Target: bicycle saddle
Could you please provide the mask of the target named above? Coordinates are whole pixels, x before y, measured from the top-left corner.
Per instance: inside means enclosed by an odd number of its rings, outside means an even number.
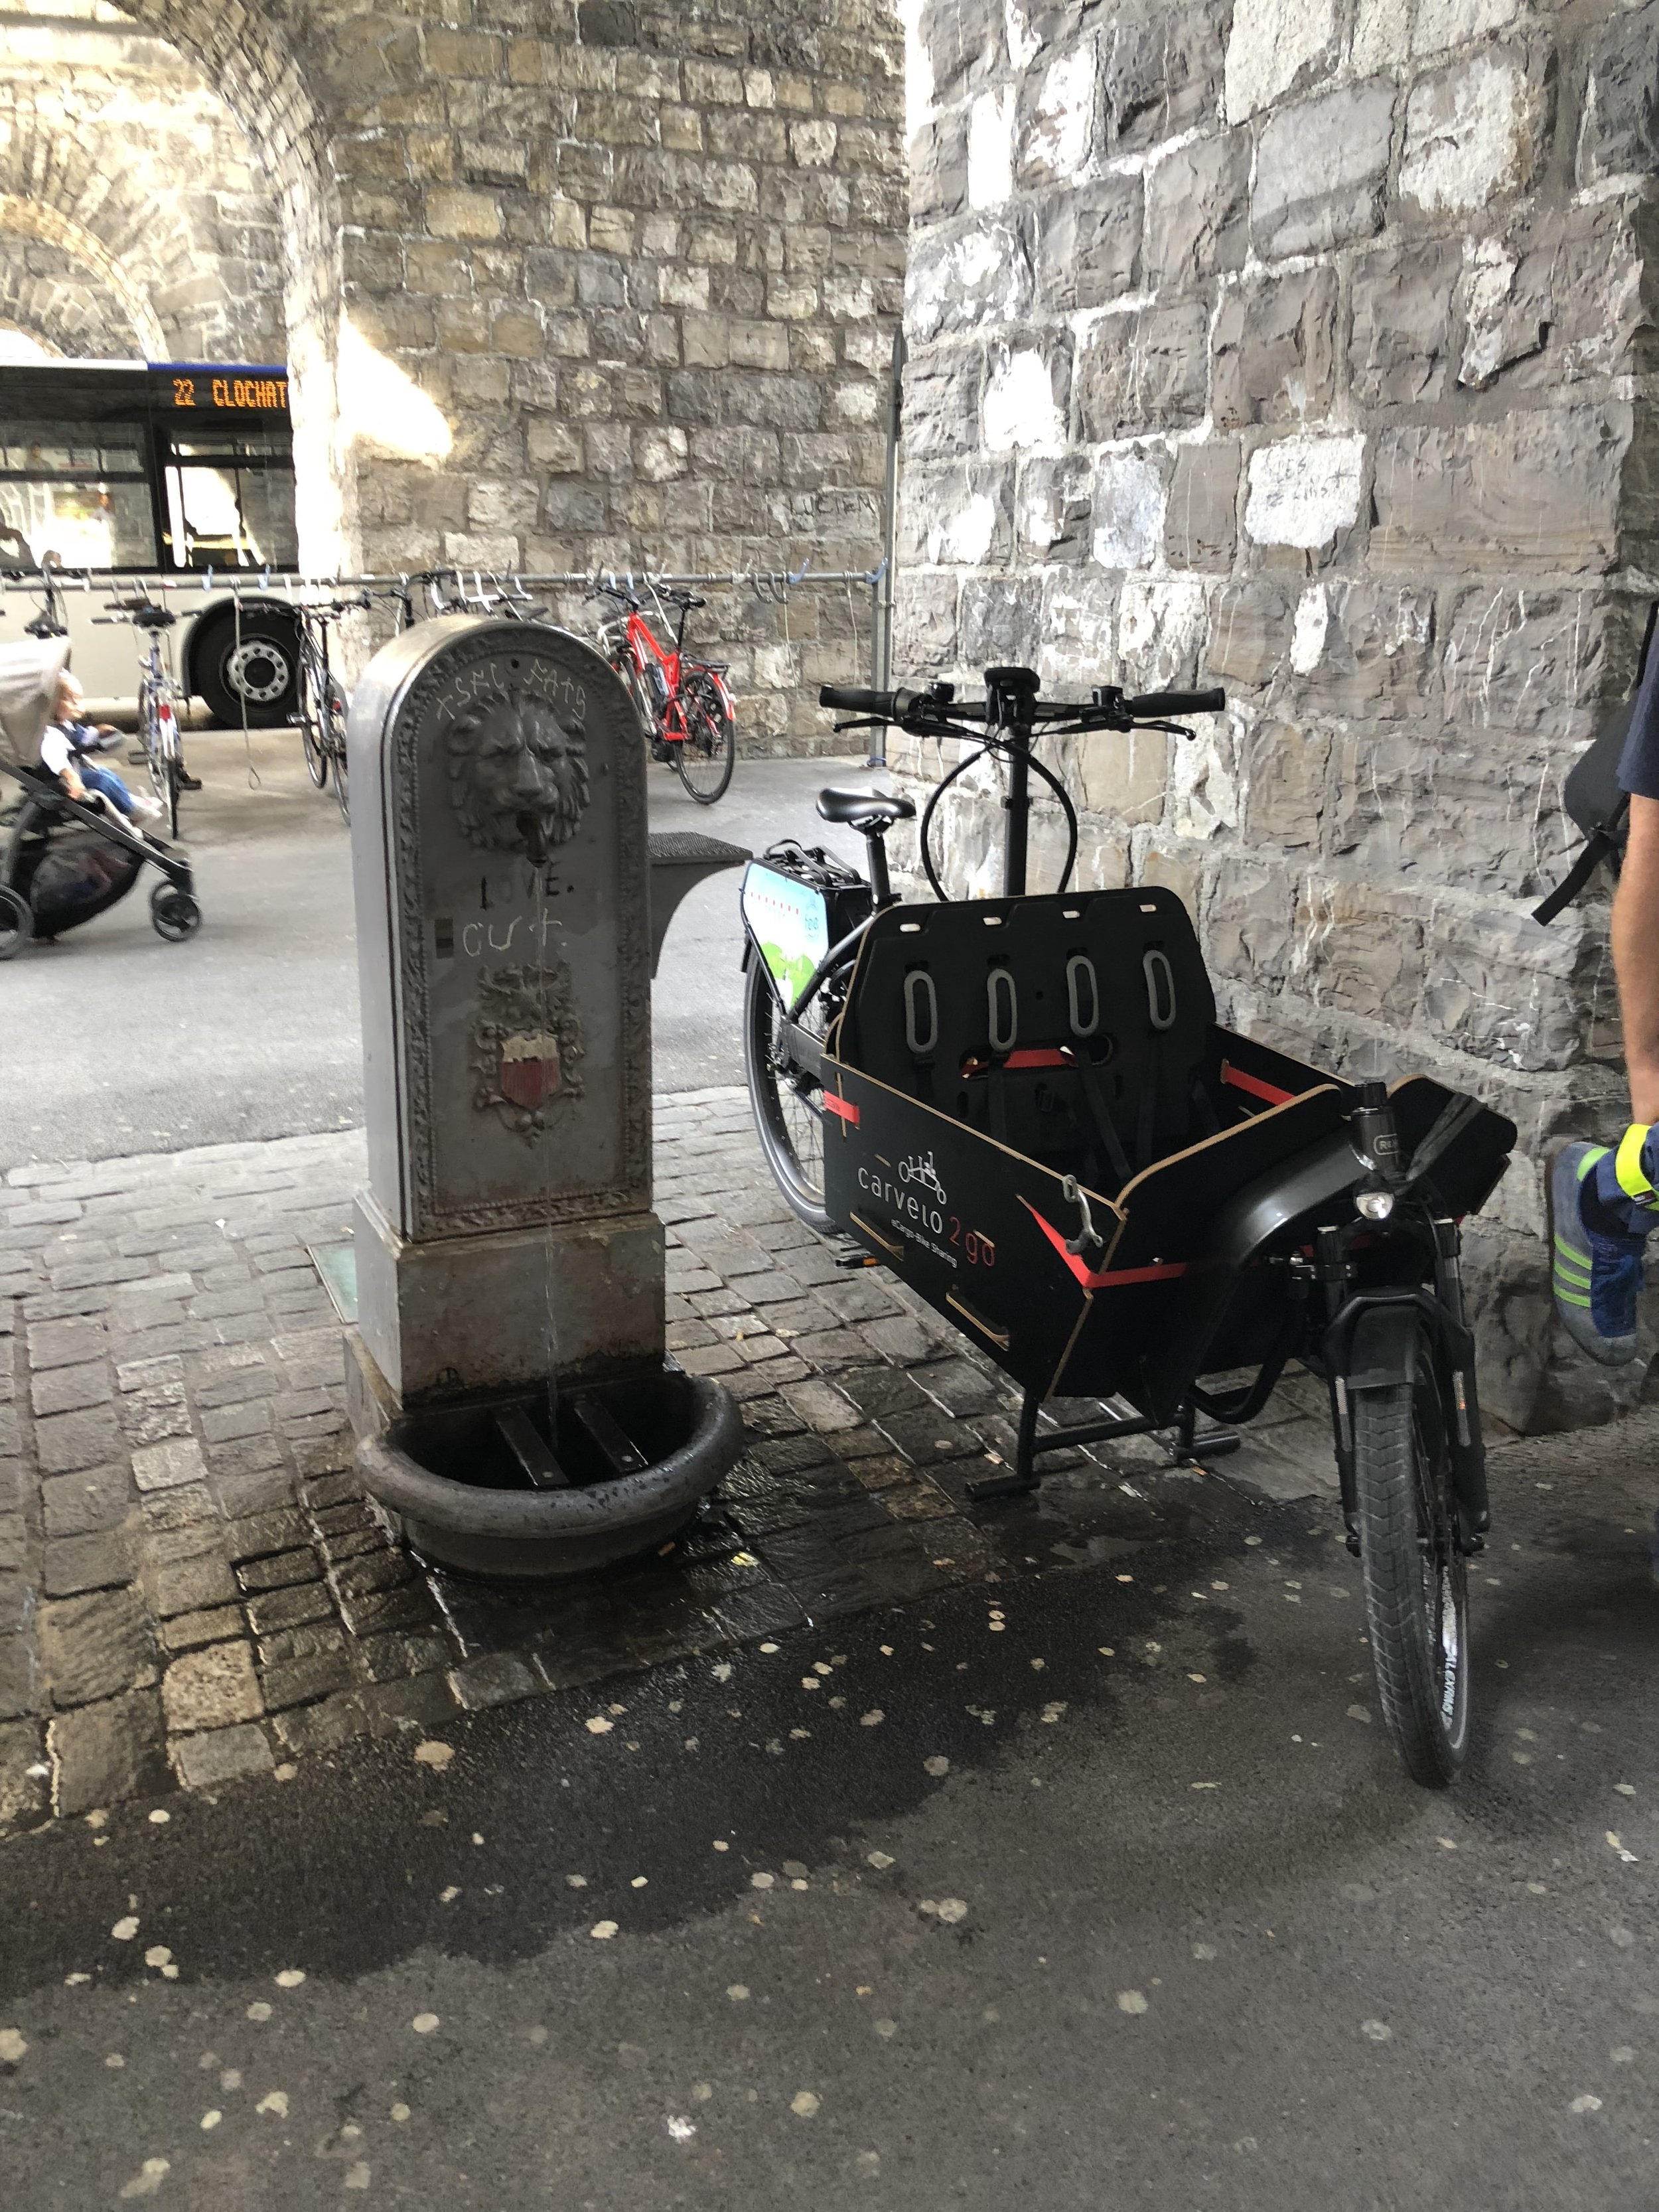
[[[881,834],[899,820],[914,818],[916,810],[913,800],[901,794],[863,791],[832,787],[820,792],[816,809],[824,821],[854,827],[862,832]]]
[[[117,603],[121,611],[130,616],[141,629],[159,630],[173,626],[177,617],[173,612],[145,600],[133,599]]]

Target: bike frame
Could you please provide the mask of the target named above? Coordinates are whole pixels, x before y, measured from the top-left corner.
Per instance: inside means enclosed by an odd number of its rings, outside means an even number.
[[[641,611],[630,608],[627,616],[624,643],[639,678],[647,681],[649,664],[653,661],[660,668],[667,694],[656,735],[668,742],[684,742],[689,736],[681,696],[683,679],[692,672],[708,674],[715,685],[727,714],[735,714],[730,691],[720,672],[704,664],[685,661],[684,651],[684,635],[690,609],[681,608],[672,650],[664,651]]]

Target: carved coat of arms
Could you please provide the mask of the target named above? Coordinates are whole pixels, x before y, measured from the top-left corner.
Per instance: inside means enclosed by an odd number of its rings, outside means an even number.
[[[586,1048],[571,1000],[571,979],[567,964],[558,963],[500,970],[480,985],[477,1016],[471,1027],[470,1065],[474,1077],[474,1107],[479,1112],[494,1111],[505,1126],[530,1140],[539,1135],[562,1100],[581,1097],[584,1089],[579,1066]]]

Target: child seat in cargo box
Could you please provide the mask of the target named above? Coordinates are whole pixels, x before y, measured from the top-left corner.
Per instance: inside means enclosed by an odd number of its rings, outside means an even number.
[[[1237,1119],[1238,1101],[1218,1097],[1214,1000],[1191,921],[1182,902],[1166,888],[1146,888],[891,908],[877,917],[866,936],[834,1051],[838,1060],[1105,1194],[1116,1192],[1139,1171]]]

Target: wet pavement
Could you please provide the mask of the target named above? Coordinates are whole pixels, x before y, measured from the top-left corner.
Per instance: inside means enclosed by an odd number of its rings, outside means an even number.
[[[1650,1715],[1659,1610],[1645,1547],[1658,1423],[1643,1414],[1620,1430],[1505,1445],[1494,1456],[1495,1537],[1475,1576],[1478,1726],[1469,1771],[1452,1793],[1422,1793],[1400,1775],[1375,1710],[1354,1570],[1324,1500],[1261,1505],[1077,1566],[1043,1554],[1040,1512],[1003,1523],[987,1580],[492,1711],[347,1744],[253,1779],[54,1822],[0,1848],[0,2152],[11,2204],[84,2207],[147,2198],[209,2212],[316,2205],[347,2192],[407,2206],[921,2208],[1171,2203],[1230,2208],[1563,2208],[1650,2200],[1659,2005],[1652,1905],[1659,1765]]]

